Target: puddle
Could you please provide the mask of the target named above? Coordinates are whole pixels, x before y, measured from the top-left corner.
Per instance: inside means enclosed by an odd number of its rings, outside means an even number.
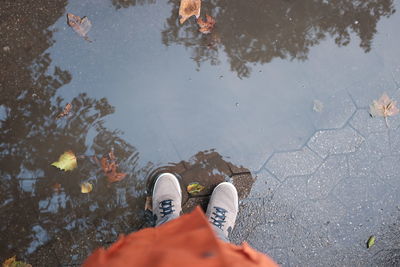
[[[363,90],[374,93],[386,88],[390,90],[400,78],[397,27],[400,19],[395,10],[399,1],[313,1],[306,4],[293,1],[203,1],[203,13],[214,16],[218,24],[210,35],[200,34],[193,17],[180,26],[177,18],[179,1],[134,0],[38,1],[22,4],[7,0],[0,4],[1,23],[0,28],[0,88],[2,96],[0,106],[1,140],[0,216],[0,258],[5,259],[14,255],[34,265],[79,264],[95,247],[110,244],[121,233],[127,233],[150,225],[148,215],[143,209],[145,197],[151,183],[148,179],[164,169],[178,173],[184,187],[194,181],[207,185],[205,191],[196,198],[185,196],[185,210],[189,210],[196,204],[204,205],[213,187],[220,181],[229,180],[236,184],[242,197],[247,195],[253,183],[252,173],[257,173],[273,151],[299,149],[318,128],[340,128],[355,107],[345,108],[352,105],[366,106],[367,97],[355,99],[355,94],[363,95]],[[100,168],[90,159],[94,156],[100,158],[113,148],[121,170],[129,175],[122,181],[109,185]],[[90,18],[93,25],[87,36],[94,41],[90,44],[66,25],[66,12]],[[50,166],[64,151],[73,150],[78,157],[78,168],[70,173],[61,171]],[[91,194],[81,194],[79,184],[89,181],[95,185]],[[315,98],[324,103],[324,110],[317,115],[312,111]],[[56,119],[67,103],[73,104],[68,116]],[[343,107],[340,119],[328,117],[339,106]],[[349,85],[361,84],[356,91],[348,90]]]

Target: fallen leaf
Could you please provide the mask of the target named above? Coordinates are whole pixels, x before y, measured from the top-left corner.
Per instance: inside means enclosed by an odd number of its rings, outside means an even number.
[[[60,192],[61,188],[61,184],[57,183],[55,183],[52,187],[55,192],[58,193]]]
[[[88,193],[92,191],[93,190],[93,186],[92,184],[88,182],[85,182],[81,184],[81,193]]]
[[[32,267],[32,265],[30,264],[25,263],[21,261],[16,261],[16,256],[13,256],[13,257],[6,260],[2,265],[2,267]]]
[[[318,112],[318,113],[322,112],[322,111],[324,107],[323,103],[322,102],[318,100],[314,100],[313,109],[314,112]]]
[[[72,107],[73,106],[69,103],[68,102],[64,109],[61,113],[57,115],[56,119],[58,119],[67,115],[68,115]]]
[[[201,0],[181,0],[179,11],[180,21],[181,24],[185,22],[188,18],[192,16],[196,16],[196,18],[199,18],[200,14],[201,4]]]
[[[207,34],[211,33],[212,30],[216,22],[215,19],[208,15],[206,15],[206,19],[205,22],[202,18],[198,18],[197,21],[198,24],[200,28],[199,31],[203,33],[203,34]]]
[[[147,210],[152,211],[152,196],[147,196],[146,198],[144,210]]]
[[[91,28],[92,25],[89,19],[85,16],[82,18],[78,16],[74,15],[70,13],[67,13],[67,23],[78,35],[82,37],[86,40],[90,42],[92,41],[88,38],[87,34]]]
[[[397,102],[389,98],[389,97],[386,93],[382,93],[384,94],[377,100],[374,100],[370,107],[370,116],[375,117],[379,116],[384,117],[385,121],[387,127],[389,127],[387,119],[387,117],[396,115],[399,113],[399,109],[396,106]]]
[[[196,182],[192,183],[187,186],[187,189],[188,193],[194,195],[200,193],[204,188],[205,190],[205,187]]]
[[[369,248],[373,246],[375,244],[375,240],[376,240],[375,236],[370,236],[367,242],[367,248]]]
[[[118,173],[117,170],[118,165],[117,165],[115,161],[116,159],[112,149],[108,155],[102,157],[100,161],[101,166],[105,174],[108,178],[108,181],[111,183],[123,180],[126,176],[126,173]]]
[[[67,171],[71,171],[77,167],[77,160],[75,154],[71,151],[67,151],[62,154],[57,162],[53,162],[51,165],[56,167],[60,169],[61,170]]]

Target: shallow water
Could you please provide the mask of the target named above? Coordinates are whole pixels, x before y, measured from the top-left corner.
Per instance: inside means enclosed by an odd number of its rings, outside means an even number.
[[[218,23],[210,35],[201,35],[193,17],[180,26],[178,20],[179,1],[132,0],[38,1],[27,3],[12,0],[0,3],[1,77],[1,176],[0,191],[1,231],[0,254],[2,259],[15,254],[32,261],[41,246],[59,239],[69,239],[60,250],[65,254],[58,262],[79,262],[90,250],[82,251],[76,232],[86,236],[95,246],[114,239],[118,232],[127,232],[143,227],[143,203],[148,175],[159,167],[185,161],[205,150],[213,149],[234,165],[243,166],[256,174],[274,150],[300,149],[316,129],[341,128],[354,110],[353,102],[357,107],[367,107],[371,95],[378,97],[383,88],[392,89],[400,82],[398,25],[400,18],[395,10],[399,5],[399,1],[310,1],[304,2],[275,0],[231,1],[216,0],[203,2],[202,14],[211,14]],[[108,185],[100,168],[90,159],[94,155],[100,157],[109,152],[113,148],[121,169],[129,175],[123,182]],[[87,42],[66,25],[66,12],[90,18],[93,25],[87,36],[94,42]],[[49,165],[68,149],[79,155],[78,170],[64,173]],[[96,189],[88,195],[80,194],[79,183],[91,180]],[[55,119],[67,103],[73,103],[70,115],[60,119]],[[312,111],[315,99],[324,104],[321,112]],[[61,190],[54,190],[53,184],[61,184]],[[334,112],[344,116],[331,116]]]

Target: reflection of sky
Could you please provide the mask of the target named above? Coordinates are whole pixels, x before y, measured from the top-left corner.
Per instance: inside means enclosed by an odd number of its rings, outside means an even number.
[[[274,149],[297,149],[307,140],[317,127],[330,128],[312,112],[313,99],[319,99],[325,104],[326,112],[334,112],[335,107],[346,104],[346,89],[361,81],[366,81],[377,95],[382,91],[392,89],[391,76],[399,60],[397,29],[400,17],[396,14],[389,19],[383,18],[378,25],[378,32],[373,43],[372,51],[366,54],[359,46],[358,36],[351,36],[353,41],[347,46],[339,48],[330,38],[311,48],[308,61],[302,62],[276,59],[265,65],[254,65],[250,78],[241,80],[232,72],[224,54],[220,53],[221,64],[217,66],[203,64],[199,71],[195,71],[195,64],[190,58],[190,54],[184,47],[176,45],[166,48],[161,42],[161,34],[165,21],[170,15],[170,7],[161,1],[153,5],[145,5],[116,10],[109,2],[101,1],[93,5],[76,1],[68,5],[67,11],[81,16],[87,15],[94,25],[88,36],[95,42],[87,43],[69,29],[63,16],[54,26],[59,31],[55,34],[56,44],[49,50],[54,65],[70,71],[73,81],[58,91],[68,101],[80,92],[86,92],[93,97],[106,97],[116,109],[115,114],[107,117],[106,126],[111,129],[121,129],[124,133],[123,138],[139,150],[142,163],[149,161],[164,163],[187,159],[198,151],[214,148],[223,155],[231,157],[233,162],[257,170]]]
[[[32,227],[33,233],[34,233],[32,237],[33,240],[29,246],[27,250],[28,255],[29,254],[32,253],[40,246],[44,244],[49,240],[49,236],[47,232],[44,228],[39,225],[36,225]]]

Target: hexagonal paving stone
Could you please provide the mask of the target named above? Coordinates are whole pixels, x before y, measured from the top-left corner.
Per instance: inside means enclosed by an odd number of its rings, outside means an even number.
[[[396,188],[400,187],[400,156],[387,156],[389,157],[384,157],[377,163],[376,168],[376,173],[385,181],[386,181]]]
[[[400,127],[397,129],[389,132],[389,133],[391,145],[391,153],[394,155],[399,155],[400,153]]]
[[[275,189],[279,186],[280,182],[279,180],[278,180],[270,174],[267,170],[263,169],[256,176],[256,180],[253,185],[251,189],[250,193],[248,197],[251,198],[267,197],[272,197],[273,194]]]
[[[308,200],[303,202],[298,205],[293,213],[293,218],[301,225],[305,228],[310,230],[313,233],[317,233],[324,236],[324,238],[330,242],[334,242],[336,238],[334,232],[336,232],[331,230],[332,227],[334,229],[336,224],[341,221],[346,214],[346,208],[338,201],[334,198],[327,198],[327,199],[316,201]]]
[[[306,187],[306,183],[307,177],[298,177],[297,176],[288,178],[276,189],[271,201],[266,203],[267,219],[269,221],[285,221],[291,217],[291,213],[296,207],[301,202],[307,199]]]
[[[341,155],[335,155],[327,158],[327,159],[319,168],[313,175],[311,175],[307,182],[307,190],[308,196],[312,199],[317,199],[326,198],[330,192],[339,181],[347,176],[348,176],[348,166],[347,161],[345,156]]]
[[[378,132],[370,134],[357,152],[348,156],[349,168],[349,174],[354,177],[361,176],[368,176],[375,168],[376,164],[382,156],[390,155],[390,150],[389,137],[387,131],[385,132]]]
[[[334,189],[333,192],[336,197],[341,200],[342,203],[349,208],[360,207],[364,205],[368,206],[379,202],[385,201],[384,197],[389,193],[391,189],[390,185],[385,184],[380,180],[378,176],[375,175],[373,176],[354,178],[348,178],[341,181],[339,183]]]
[[[314,151],[322,157],[325,158],[329,155],[334,154],[339,154],[355,152],[365,139],[353,129],[349,127],[345,127],[345,128],[337,130],[331,130],[317,131],[308,143],[308,146]]]
[[[256,199],[244,199],[240,201],[239,206],[239,212],[237,217],[235,226],[230,237],[231,242],[236,244],[240,244],[247,239],[249,235],[254,229],[256,227],[261,224],[265,224],[265,214],[266,212],[264,208],[265,203],[263,198]]]
[[[394,79],[388,75],[385,76],[381,74],[376,74],[378,75],[373,75],[369,77],[365,77],[357,83],[353,84],[347,89],[354,100],[356,104],[359,108],[368,108],[372,101],[380,97],[384,91],[387,91],[389,95],[394,91],[395,85],[392,80]]]
[[[312,151],[306,147],[301,150],[290,152],[283,152],[275,153],[267,163],[266,168],[279,179],[283,180],[284,179],[289,176],[298,175],[305,175],[313,173],[318,167],[322,163],[322,159],[319,157]]]
[[[380,117],[376,117],[372,118],[369,113],[369,110],[365,109],[361,109],[356,111],[356,112],[352,118],[349,123],[353,127],[365,136],[367,136],[372,133],[377,132],[386,132],[388,129],[388,127],[386,126],[384,118]],[[388,121],[389,129],[396,129],[399,125],[396,117],[388,117]]]
[[[324,94],[320,96],[317,95],[316,98],[323,103],[323,107],[321,112],[314,112],[311,116],[317,129],[323,129],[342,128],[350,117],[355,112],[356,108],[347,91],[343,90],[331,90],[329,94]]]

